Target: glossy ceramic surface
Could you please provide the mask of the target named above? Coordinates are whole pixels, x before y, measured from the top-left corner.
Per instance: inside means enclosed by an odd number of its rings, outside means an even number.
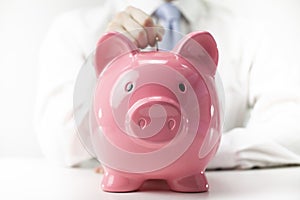
[[[172,51],[152,51],[144,52],[136,48],[134,44],[121,34],[117,33],[108,33],[100,39],[94,57],[94,63],[97,79],[91,104],[89,137],[93,153],[104,166],[105,172],[102,183],[102,189],[111,192],[125,192],[138,190],[146,179],[161,179],[166,180],[171,190],[183,192],[203,192],[208,190],[208,185],[204,172],[207,164],[217,150],[220,140],[223,115],[222,100],[220,96],[221,87],[216,73],[218,58],[218,51],[214,38],[207,32],[194,32],[184,37]]]

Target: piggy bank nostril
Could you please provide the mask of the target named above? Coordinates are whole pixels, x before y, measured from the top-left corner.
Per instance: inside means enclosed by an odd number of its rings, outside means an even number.
[[[171,131],[172,130],[175,128],[176,124],[175,120],[174,119],[170,119],[168,122],[168,127]]]
[[[139,118],[138,125],[141,129],[144,129],[146,127],[147,123],[145,119],[144,118],[141,118],[140,120]]]

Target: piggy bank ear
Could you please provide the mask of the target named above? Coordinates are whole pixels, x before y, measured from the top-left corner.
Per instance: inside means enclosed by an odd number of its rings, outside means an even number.
[[[127,53],[134,51],[138,49],[134,43],[130,41],[127,37],[120,33],[114,32],[109,32],[102,36],[98,42],[95,54],[95,70],[98,77],[101,72],[112,60],[121,55]]]
[[[202,73],[208,74],[214,76],[215,74],[218,62],[218,52],[217,45],[214,39],[210,33],[206,32],[193,32],[184,37],[175,47],[173,50],[176,53],[182,56],[190,62],[194,67],[199,68],[199,67],[202,69],[198,69]]]

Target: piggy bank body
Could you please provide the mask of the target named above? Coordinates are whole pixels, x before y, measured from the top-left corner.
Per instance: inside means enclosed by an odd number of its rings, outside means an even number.
[[[182,39],[172,51],[156,51],[142,52],[130,41],[123,35],[116,33],[108,33],[101,38],[95,53],[95,68],[98,78],[94,93],[90,115],[90,135],[93,151],[102,164],[105,171],[102,183],[102,190],[113,192],[124,192],[138,190],[146,179],[165,179],[171,190],[183,192],[203,192],[208,190],[208,185],[204,172],[208,162],[216,153],[220,140],[222,120],[222,108],[216,80],[216,72],[218,57],[218,51],[213,37],[208,32],[195,32]]]

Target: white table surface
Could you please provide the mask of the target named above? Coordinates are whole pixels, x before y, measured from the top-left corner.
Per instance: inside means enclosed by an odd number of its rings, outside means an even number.
[[[128,193],[108,193],[101,191],[100,186],[102,175],[94,173],[93,169],[69,169],[50,166],[42,159],[7,158],[9,159],[0,158],[0,200],[7,200],[26,199],[31,200],[35,199],[44,200],[103,200],[133,200],[137,199],[150,200],[163,199],[170,200],[209,199],[213,200],[218,199],[228,199],[232,200],[239,199],[263,200],[272,199],[300,200],[300,167],[292,167],[254,170],[218,171],[213,171],[207,172],[207,176],[210,186],[210,191],[206,193],[180,193],[169,191],[167,185],[163,182],[147,182],[140,191]]]

